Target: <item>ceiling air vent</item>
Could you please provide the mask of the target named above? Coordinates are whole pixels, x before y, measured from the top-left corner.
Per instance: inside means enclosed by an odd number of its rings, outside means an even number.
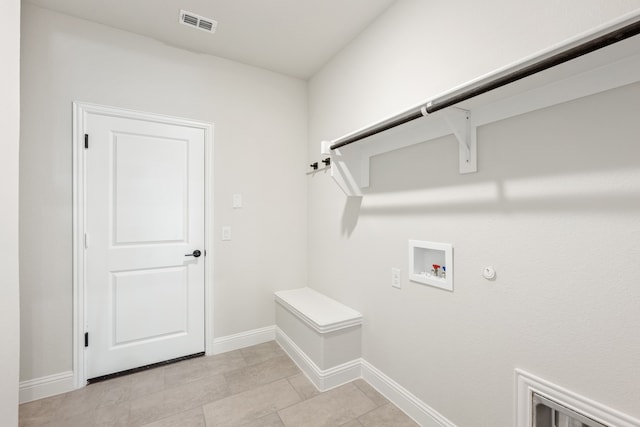
[[[203,17],[194,13],[182,10],[180,12],[180,23],[195,28],[211,33],[215,33],[217,25],[217,21],[212,19]]]

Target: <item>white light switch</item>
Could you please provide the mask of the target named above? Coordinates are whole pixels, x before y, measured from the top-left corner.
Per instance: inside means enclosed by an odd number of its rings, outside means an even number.
[[[230,241],[231,239],[231,227],[229,226],[223,226],[222,229],[222,240],[225,241]]]
[[[397,268],[392,268],[391,271],[391,286],[398,289],[401,289],[401,270]]]
[[[242,195],[240,194],[233,194],[233,208],[242,208]]]

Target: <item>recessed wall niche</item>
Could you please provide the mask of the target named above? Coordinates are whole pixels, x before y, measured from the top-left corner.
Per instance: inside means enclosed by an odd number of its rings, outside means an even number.
[[[453,250],[451,244],[426,241],[409,240],[409,279],[411,281],[447,290],[453,292],[453,261],[452,254]]]

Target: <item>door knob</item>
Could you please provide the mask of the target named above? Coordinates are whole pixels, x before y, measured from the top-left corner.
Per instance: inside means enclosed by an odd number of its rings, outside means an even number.
[[[196,258],[201,256],[201,251],[199,250],[194,250],[193,253],[189,254],[185,254],[185,256],[191,256],[196,257]]]

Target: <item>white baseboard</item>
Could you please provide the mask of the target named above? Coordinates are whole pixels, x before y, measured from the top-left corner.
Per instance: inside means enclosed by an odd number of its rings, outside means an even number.
[[[308,377],[318,390],[325,391],[339,386],[359,378],[363,379],[382,394],[390,401],[423,427],[457,427],[453,423],[433,409],[365,360],[360,358],[327,370],[321,370],[280,328],[275,328],[276,340],[285,351]]]
[[[365,360],[362,360],[362,378],[420,425],[424,427],[457,427],[453,423],[386,375]]]
[[[19,402],[24,403],[67,392],[74,390],[74,376],[72,371],[68,371],[39,378],[23,381],[19,385]]]
[[[76,389],[74,382],[74,376],[72,371],[70,371],[21,382],[19,386],[19,399],[20,403],[24,403],[59,394],[65,393]],[[214,354],[222,353],[275,340],[275,325],[263,328],[257,329],[233,335],[218,338],[214,340],[213,348]]]
[[[275,326],[271,326],[241,333],[218,338],[214,340],[214,355],[243,348],[271,341],[275,339],[284,350],[300,368],[320,391],[326,391],[357,379],[362,378],[423,427],[457,427],[453,423],[433,409],[365,360],[360,358],[326,370],[321,369],[283,332]],[[26,381],[20,383],[20,403],[27,402],[74,390],[73,372],[69,371],[40,378]]]
[[[256,329],[214,339],[213,348],[213,354],[219,354],[255,345],[274,340],[276,327],[273,325],[267,327]]]
[[[357,359],[326,370],[322,370],[281,330],[276,327],[276,340],[284,350],[313,383],[319,391],[326,391],[352,381],[361,377],[361,359]]]

